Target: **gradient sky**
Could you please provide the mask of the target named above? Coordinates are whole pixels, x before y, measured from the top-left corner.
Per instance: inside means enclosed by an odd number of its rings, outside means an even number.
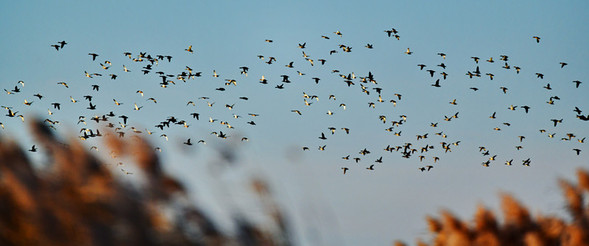
[[[195,200],[204,206],[230,231],[227,219],[231,211],[255,214],[257,210],[243,202],[243,184],[249,177],[258,176],[268,179],[279,202],[287,211],[299,245],[386,245],[398,239],[413,244],[416,237],[427,238],[425,215],[434,215],[443,207],[463,218],[469,218],[479,202],[498,209],[498,191],[510,192],[534,211],[563,214],[563,204],[557,185],[557,177],[572,178],[577,167],[588,167],[589,148],[576,140],[589,135],[589,122],[578,121],[573,110],[575,105],[589,115],[589,50],[586,45],[589,35],[586,1],[447,1],[441,2],[419,1],[340,1],[331,3],[311,1],[169,1],[156,3],[139,1],[104,1],[93,3],[75,1],[4,2],[0,4],[1,88],[10,90],[17,86],[23,91],[16,94],[1,93],[0,105],[10,106],[28,119],[34,115],[60,121],[58,131],[71,135],[82,126],[76,124],[80,114],[88,117],[112,112],[129,115],[129,126],[155,131],[148,138],[153,145],[161,147],[166,170],[187,182]],[[20,119],[6,117],[3,109],[0,134],[18,138],[24,149],[34,144]],[[417,148],[428,144],[436,146],[422,163],[415,155],[409,159],[382,150],[388,145],[400,145],[411,141]],[[173,55],[172,62],[161,62],[145,77],[140,71],[145,64],[133,62],[122,54],[126,52]],[[377,93],[363,94],[358,79],[353,87],[347,87],[334,68],[346,75],[352,72],[357,76],[374,75],[379,85],[365,84],[368,88],[381,87],[384,103],[378,103]],[[163,89],[155,70],[178,75],[187,65],[204,76]],[[211,166],[218,165],[218,146],[233,147],[238,160],[220,173],[213,174]],[[189,122],[190,128],[174,127],[161,131],[153,126],[171,115]],[[400,138],[385,130],[401,115],[407,115],[407,122],[393,131],[402,131]],[[464,74],[476,68],[472,56],[480,57],[481,78],[470,79]],[[489,159],[477,150],[484,145],[497,159],[487,168],[480,164]],[[509,55],[509,65],[522,67],[521,73],[501,68],[500,55]],[[440,75],[442,61],[447,67],[448,79],[442,80],[440,89],[430,86]],[[219,141],[210,134],[213,130],[230,133],[232,141]],[[207,140],[208,145],[182,146],[186,138]],[[93,95],[97,111],[89,111],[82,95]],[[275,89],[284,73],[293,81],[282,90]],[[303,93],[320,96],[311,106],[304,106]],[[441,141],[461,143],[446,154],[440,146]],[[530,105],[530,113],[507,110],[510,105]],[[230,122],[235,130],[208,121],[209,117]],[[393,28],[399,30],[400,40],[389,38],[384,31]],[[61,102],[63,109],[47,115],[51,102]],[[389,102],[395,92],[404,95],[395,108]],[[50,46],[63,39],[69,43],[58,52]],[[340,158],[347,155],[363,158],[358,164]],[[105,71],[98,64],[107,60],[112,61],[112,67]],[[341,44],[352,46],[352,52],[344,53],[337,47]],[[303,59],[301,50],[316,61],[314,66]],[[84,72],[103,73],[102,77],[86,78]],[[225,79],[237,79],[237,86],[224,86]],[[435,165],[430,172],[420,172],[417,167]],[[240,66],[249,66],[248,77],[240,74]],[[265,64],[269,55],[278,58],[274,65]],[[443,118],[457,113],[460,117],[447,123]],[[573,141],[561,141],[567,133],[575,133]],[[188,115],[198,111],[202,118],[197,122]],[[552,106],[546,103],[551,96],[561,97]],[[266,85],[257,83],[263,74],[270,82]],[[364,156],[357,153],[365,147],[373,153]],[[522,160],[531,158],[531,167],[522,167]],[[564,119],[555,128],[549,119]],[[449,136],[445,140],[433,133],[442,131]],[[91,91],[92,83],[102,86],[99,92]],[[428,139],[416,141],[416,135],[428,134]],[[437,71],[433,79],[426,72],[428,68]],[[32,96],[34,92],[44,94],[42,101]],[[238,136],[246,136],[251,140],[241,144]],[[96,53],[100,56],[94,62],[87,53]],[[378,119],[379,115],[387,115],[386,125]],[[116,80],[109,80],[108,73],[120,75]],[[302,117],[292,113],[293,108],[303,111]],[[350,135],[344,134],[340,127],[351,128]],[[574,88],[573,80],[583,81],[579,88]],[[30,106],[23,105],[24,98],[35,102]],[[157,98],[157,105],[145,100],[149,97]],[[66,81],[70,88],[57,85],[58,81]],[[322,66],[316,63],[321,57],[328,61]],[[416,65],[421,63],[428,65],[422,72]],[[338,129],[333,136],[329,132],[330,125]],[[440,162],[433,164],[432,156],[440,156]],[[509,88],[507,95],[500,91],[500,86]],[[261,117],[251,118],[247,113],[259,113]],[[328,145],[325,151],[317,151],[319,145]],[[408,47],[414,52],[410,56],[403,53]],[[527,137],[521,144],[517,138],[520,134]],[[32,153],[32,158],[42,160],[39,153]],[[184,51],[191,44],[195,54]],[[322,78],[319,84],[313,83],[312,77]],[[114,105],[112,99],[124,102],[121,106]],[[213,69],[220,74],[219,78],[212,78]],[[538,79],[534,73],[544,73],[544,79]],[[133,103],[145,108],[133,111]],[[224,104],[236,104],[230,112]],[[163,132],[169,136],[169,142],[160,137]],[[317,139],[323,131],[328,140]],[[348,105],[346,111],[337,106],[341,103]],[[140,89],[146,93],[144,97],[134,92]],[[368,107],[368,102],[376,102],[375,109]],[[439,51],[448,55],[444,60],[438,55]],[[513,158],[513,167],[503,164]],[[340,167],[350,167],[345,176]],[[374,44],[374,49],[364,48],[367,43]],[[556,138],[548,138],[547,133],[556,133]],[[583,150],[578,157],[573,147]],[[306,48],[302,50],[297,45],[306,42]],[[70,96],[82,102],[70,103]],[[429,127],[432,122],[438,122],[438,128]],[[375,164],[374,172],[364,169]],[[129,73],[123,72],[123,64],[130,69]],[[492,56],[496,63],[484,62]],[[567,66],[560,68],[559,62],[568,62]],[[228,89],[224,92],[216,91],[220,86]],[[488,119],[496,111],[498,119]],[[382,155],[383,163],[373,163]],[[295,68],[285,67],[292,60]],[[302,151],[301,146],[308,146],[310,151]],[[532,36],[542,37],[539,44]],[[245,124],[254,119],[256,126]],[[492,81],[485,73],[494,73]],[[543,88],[549,82],[553,90]],[[197,106],[186,105],[191,99]],[[337,100],[327,100],[333,93]],[[517,152],[516,144],[525,147]],[[243,117],[234,120],[233,113]],[[89,146],[98,142],[89,139]],[[208,108],[207,101],[216,103]],[[449,104],[455,98],[458,105]]]

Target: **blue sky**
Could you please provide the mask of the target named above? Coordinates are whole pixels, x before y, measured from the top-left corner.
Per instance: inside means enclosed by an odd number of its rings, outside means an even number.
[[[427,238],[424,216],[446,208],[467,219],[480,201],[497,209],[499,190],[512,193],[533,210],[562,214],[563,207],[556,183],[556,177],[572,177],[576,168],[587,167],[587,146],[576,140],[589,136],[588,123],[575,119],[574,106],[589,113],[587,59],[587,3],[583,1],[554,2],[550,1],[449,1],[441,2],[341,1],[336,3],[309,1],[287,2],[265,1],[238,2],[200,1],[141,2],[137,1],[88,3],[76,1],[0,3],[0,43],[2,87],[11,91],[20,79],[26,83],[21,93],[0,95],[0,105],[10,106],[28,119],[34,115],[61,121],[58,130],[68,134],[79,130],[78,115],[89,117],[112,112],[129,115],[129,125],[156,132],[146,138],[160,148],[168,171],[189,183],[195,199],[216,215],[221,224],[227,219],[228,199],[240,205],[243,182],[252,176],[262,176],[271,182],[278,200],[289,212],[300,245],[360,244],[381,245],[399,239],[412,243],[416,237]],[[216,146],[225,146],[226,142],[237,152],[238,162],[219,176],[211,175],[209,166],[216,163]],[[427,144],[435,147],[422,163],[415,155],[407,160],[397,152],[388,153],[382,150],[386,145],[397,146],[411,141],[417,148]],[[133,62],[123,55],[127,50],[135,56],[140,53],[173,55],[172,62],[161,62],[147,76],[140,73],[145,63]],[[1,114],[0,121],[6,126],[0,133],[18,138],[26,149],[33,143],[19,118],[10,118]],[[163,89],[155,71],[177,74],[185,70],[187,65],[204,76]],[[371,95],[362,94],[359,79],[349,88],[337,74],[366,76],[370,70],[379,84],[366,84]],[[190,128],[174,127],[162,131],[153,127],[169,116],[187,120]],[[400,138],[385,130],[401,115],[407,115],[407,121],[392,132],[402,131]],[[481,78],[470,79],[464,74],[477,68],[472,56],[480,57]],[[489,159],[477,150],[484,145],[497,159],[487,168],[480,164]],[[522,67],[521,74],[502,68],[501,55],[507,55],[509,65]],[[211,144],[181,147],[186,138],[205,140]],[[450,74],[439,89],[431,86],[443,70]],[[212,130],[231,134],[230,141],[219,141],[211,135]],[[83,95],[93,95],[97,110],[90,113]],[[293,81],[282,90],[275,89],[284,73]],[[441,147],[440,141],[461,143],[446,154]],[[397,28],[401,40],[389,38],[383,30]],[[320,97],[310,106],[305,106],[303,93]],[[231,123],[235,129],[208,122],[209,117]],[[69,43],[59,52],[49,46],[63,40]],[[384,103],[378,103],[374,87],[382,87]],[[511,105],[532,107],[528,115],[518,107],[515,111],[506,109]],[[358,164],[340,158],[347,155],[363,158]],[[221,182],[231,187],[228,193],[220,192],[217,186]],[[390,102],[396,92],[403,95],[395,107]],[[50,102],[62,102],[63,109],[58,111],[51,108]],[[84,71],[105,74],[91,79],[84,76]],[[99,66],[106,60],[112,61],[112,67],[105,71]],[[237,79],[237,86],[224,86],[225,79]],[[315,61],[314,67],[303,58],[302,50]],[[346,53],[337,47],[341,44],[352,47],[352,52]],[[561,141],[567,132],[577,135],[570,141]],[[443,118],[457,113],[460,117],[447,123]],[[240,74],[240,66],[249,66],[248,76]],[[418,167],[434,165],[432,171],[420,172]],[[563,123],[554,128],[550,119],[563,119]],[[278,59],[272,66],[265,63],[270,55]],[[188,115],[199,111],[201,118],[198,122]],[[364,156],[357,153],[365,147],[373,153]],[[262,75],[270,81],[266,86],[258,83]],[[545,103],[553,96],[561,97],[552,105]],[[532,162],[530,168],[520,165],[528,157]],[[100,84],[100,92],[90,90],[92,84]],[[44,94],[42,101],[32,96],[34,92]],[[433,78],[426,73],[427,68],[437,71]],[[120,75],[116,80],[109,80],[108,73]],[[67,82],[70,89],[56,84],[61,80]],[[417,141],[415,136],[426,134],[429,138]],[[583,150],[578,157],[573,153],[573,147]],[[573,80],[583,81],[579,88],[574,88]],[[379,120],[380,115],[388,116],[386,125]],[[250,142],[239,142],[239,136],[247,136]],[[87,53],[100,54],[94,62]],[[321,57],[328,61],[322,66],[316,63]],[[349,135],[343,133],[342,126],[352,129]],[[139,111],[132,110],[135,103],[144,107]],[[336,133],[331,135],[327,127],[337,127]],[[23,99],[35,102],[30,106],[23,105]],[[302,116],[291,113],[293,109],[302,110]],[[194,50],[193,54],[184,51],[190,44]],[[534,73],[544,73],[545,79],[538,79]],[[235,104],[234,110],[228,110],[224,104]],[[317,151],[319,145],[328,145],[325,151]],[[521,144],[516,137],[521,135],[527,137]],[[312,77],[322,78],[319,84],[313,83]],[[147,101],[149,97],[157,98],[158,104]],[[368,108],[368,102],[376,102],[376,108]],[[440,161],[434,164],[432,156],[440,156]],[[242,211],[252,211],[251,206],[244,205]],[[146,93],[144,97],[134,92],[140,89]],[[247,113],[260,113],[259,117],[249,117]],[[160,134],[167,134],[170,141],[164,141]],[[422,72],[416,64],[428,65]],[[513,158],[513,167],[503,164]],[[217,78],[212,77],[213,69],[221,75]],[[115,106],[112,99],[122,102],[122,106]],[[383,164],[373,163],[382,155]],[[364,48],[367,43],[374,44],[374,49]],[[447,54],[445,60],[438,55],[439,51]],[[509,88],[506,94],[500,91],[501,86]],[[293,60],[295,68],[284,67]],[[345,176],[341,167],[351,168]],[[317,139],[324,132],[328,140]],[[70,96],[81,102],[71,104]],[[492,56],[496,63],[484,62]],[[567,66],[560,68],[559,62],[568,62]],[[488,119],[495,111],[498,119]],[[448,134],[444,140],[436,132]],[[132,71],[125,74],[123,64]],[[245,124],[254,119],[256,126]],[[539,44],[532,36],[541,36]],[[413,55],[403,53],[409,47]],[[492,81],[485,73],[494,73]],[[197,106],[186,105],[191,99]],[[364,169],[374,164],[374,171]],[[516,144],[525,147],[517,152]],[[306,42],[305,50],[297,47]],[[552,90],[543,88],[549,82]],[[447,69],[435,65],[445,63]],[[98,142],[89,139],[89,146]],[[458,105],[449,104],[455,98]],[[311,151],[301,151],[307,145]]]

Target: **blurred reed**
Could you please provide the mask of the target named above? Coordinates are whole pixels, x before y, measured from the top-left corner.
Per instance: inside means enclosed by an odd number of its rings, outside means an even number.
[[[115,175],[97,158],[88,152],[85,146],[73,137],[64,145],[41,121],[32,121],[30,128],[37,142],[46,150],[50,164],[36,169],[18,144],[8,139],[0,139],[0,245],[209,245],[291,245],[285,217],[273,198],[266,183],[258,178],[251,180],[253,191],[263,203],[269,216],[274,219],[275,228],[271,230],[259,228],[243,218],[236,218],[237,233],[230,235],[221,231],[202,209],[194,206],[187,197],[187,192],[180,181],[163,172],[159,159],[152,147],[144,139],[137,137],[118,138],[113,134],[105,134],[104,142],[116,155],[129,157],[133,159],[145,180],[141,188],[130,186],[119,175]]]

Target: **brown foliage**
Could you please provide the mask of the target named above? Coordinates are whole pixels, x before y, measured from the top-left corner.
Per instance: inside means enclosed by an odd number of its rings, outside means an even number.
[[[441,220],[427,215],[426,220],[432,236],[430,243],[425,243],[419,239],[417,245],[516,245],[545,246],[553,245],[574,246],[589,245],[589,205],[584,203],[584,196],[589,190],[589,172],[582,170],[577,170],[578,186],[561,179],[560,184],[565,198],[567,211],[573,220],[567,220],[553,216],[538,215],[532,218],[528,209],[511,196],[507,194],[501,194],[503,217],[503,223],[497,220],[493,213],[482,206],[478,207],[472,224],[460,220],[447,211],[441,211]]]
[[[119,155],[132,156],[145,177],[146,181],[145,187],[138,189],[129,188],[101,162],[87,151],[84,146],[75,140],[70,140],[68,144],[62,144],[53,135],[51,131],[40,122],[34,122],[31,128],[37,140],[47,151],[52,163],[44,168],[34,168],[31,162],[17,144],[5,139],[0,139],[0,245],[228,245],[238,244],[253,245],[289,245],[283,218],[276,205],[272,211],[272,215],[279,223],[278,234],[263,231],[242,220],[236,221],[239,227],[238,236],[225,236],[200,209],[189,204],[182,183],[163,172],[156,154],[147,142],[140,138],[122,139],[107,136],[106,144]],[[260,196],[269,196],[268,191],[264,190]],[[263,187],[260,180],[258,186]]]

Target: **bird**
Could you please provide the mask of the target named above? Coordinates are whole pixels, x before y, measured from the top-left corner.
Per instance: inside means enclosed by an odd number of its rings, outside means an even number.
[[[96,57],[99,56],[98,54],[94,53],[90,53],[87,55],[91,56],[93,61],[95,61]]]
[[[554,123],[554,127],[556,127],[558,123],[562,123],[563,121],[563,119],[557,120],[559,119],[552,119],[550,120]]]
[[[576,80],[572,82],[575,83],[575,88],[579,88],[579,85],[583,82]]]
[[[412,52],[411,53],[410,48],[407,48],[406,52],[405,50],[405,54],[410,55],[414,52]]]
[[[537,43],[539,43],[541,38],[537,36],[535,36],[531,37],[535,39]]]
[[[184,50],[191,53],[193,53],[192,45],[191,45],[186,49]]]
[[[344,167],[341,168],[343,171],[344,176],[346,173],[349,169],[350,168]]]
[[[68,88],[70,87],[66,84],[68,83],[61,81],[63,82],[59,82],[56,84],[62,85],[66,88]]]
[[[522,108],[525,110],[525,113],[528,113],[530,108],[530,106],[524,105],[519,107]]]

